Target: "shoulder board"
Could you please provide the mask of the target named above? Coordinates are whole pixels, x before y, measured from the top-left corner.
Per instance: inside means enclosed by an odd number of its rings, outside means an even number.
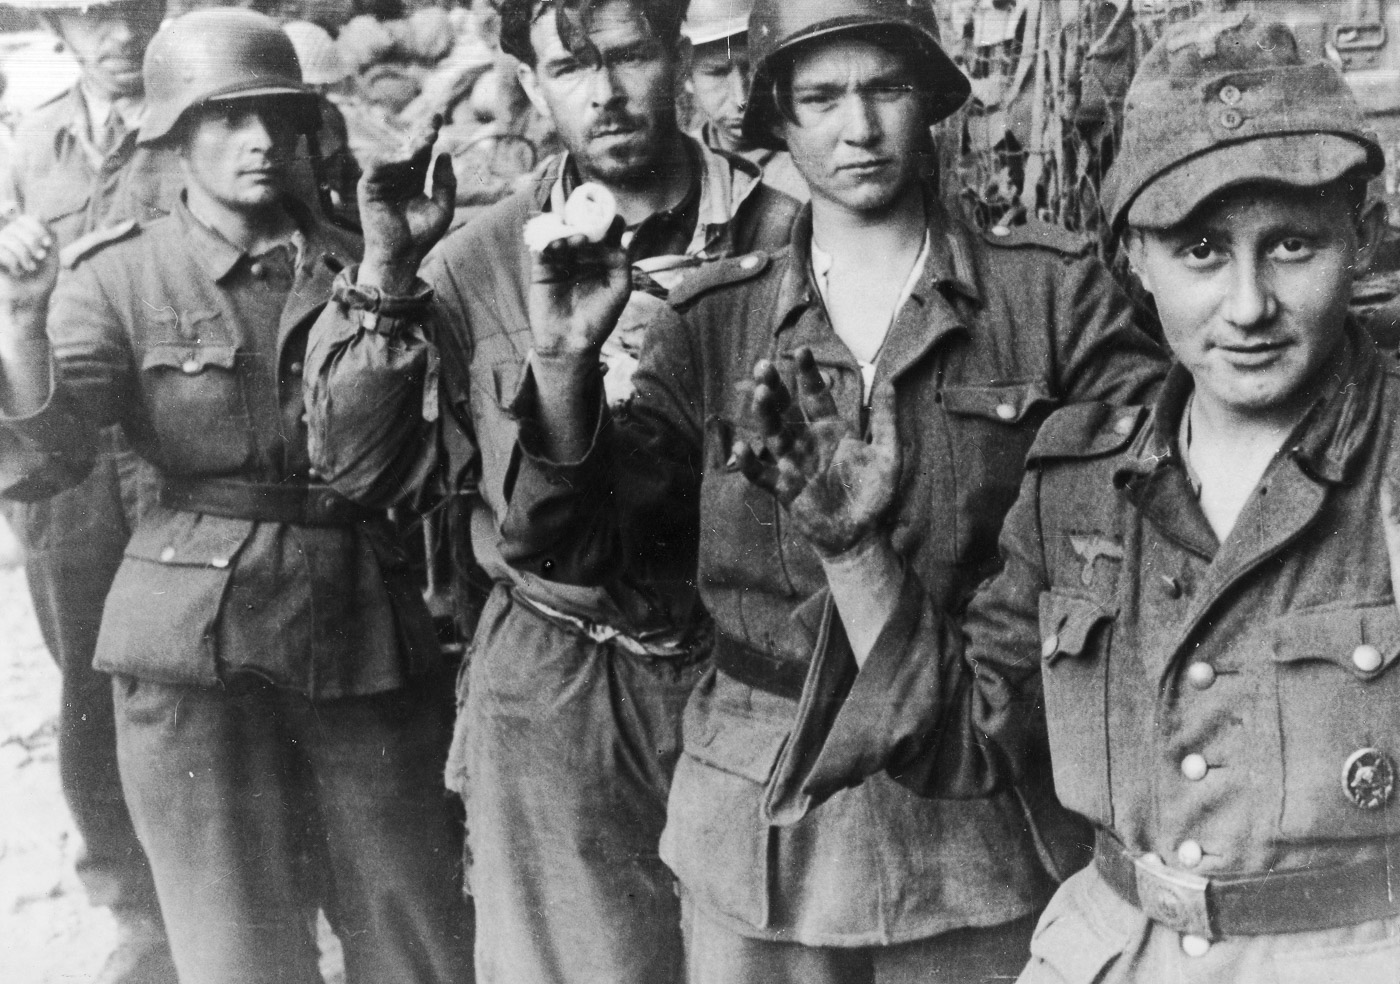
[[[1088,235],[1071,231],[1052,224],[1038,221],[1032,221],[1022,225],[1008,226],[997,225],[983,231],[984,239],[993,246],[1004,248],[1039,248],[1069,256],[1083,256],[1094,248],[1094,240]]]
[[[686,274],[680,283],[669,292],[668,301],[672,307],[678,307],[693,301],[711,290],[753,279],[767,270],[773,261],[770,255],[762,250],[705,264]]]
[[[124,240],[140,229],[140,225],[135,219],[128,219],[91,232],[75,240],[60,250],[60,262],[63,268],[72,269],[81,261],[93,255],[107,245]]]
[[[1068,406],[1056,411],[1043,423],[1027,456],[1028,467],[1059,459],[1092,459],[1118,453],[1130,444],[1147,418],[1147,408],[1143,406],[1116,406],[1105,403],[1082,403]]]

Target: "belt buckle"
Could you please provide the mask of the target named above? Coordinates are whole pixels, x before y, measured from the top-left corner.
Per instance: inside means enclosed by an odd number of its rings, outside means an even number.
[[[1208,899],[1209,879],[1202,876],[1174,870],[1168,867],[1156,856],[1133,857],[1139,906],[1151,920],[1181,933],[1199,936],[1212,941],[1218,938],[1211,921]]]

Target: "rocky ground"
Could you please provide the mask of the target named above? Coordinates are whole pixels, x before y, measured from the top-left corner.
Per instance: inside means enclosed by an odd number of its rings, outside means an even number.
[[[72,869],[79,844],[61,795],[57,772],[55,724],[59,698],[59,676],[43,645],[33,615],[23,571],[8,531],[0,520],[0,981],[4,984],[87,984],[99,970],[114,941],[114,926],[106,911],[91,908]],[[328,984],[343,982],[337,945],[323,927],[324,969]]]

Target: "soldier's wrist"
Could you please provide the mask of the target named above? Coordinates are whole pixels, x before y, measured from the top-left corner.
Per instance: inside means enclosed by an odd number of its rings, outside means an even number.
[[[383,256],[367,251],[359,267],[355,282],[360,286],[377,289],[388,295],[407,295],[413,292],[414,287],[418,280],[418,262],[406,258]]]

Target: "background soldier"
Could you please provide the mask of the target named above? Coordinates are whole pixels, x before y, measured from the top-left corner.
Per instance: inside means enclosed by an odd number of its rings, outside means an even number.
[[[801,202],[809,197],[805,183],[785,151],[751,144],[741,130],[751,77],[751,66],[748,45],[748,23],[753,0],[696,0],[689,4],[682,31],[692,47],[686,88],[693,112],[697,138],[714,150],[742,155],[762,168],[765,182]]]
[[[24,548],[26,574],[44,641],[63,674],[58,724],[60,778],[82,845],[76,868],[92,902],[111,909],[117,921],[117,945],[98,979],[105,984],[175,980],[149,869],[123,800],[117,766],[110,679],[91,668],[103,604],[133,528],[154,494],[148,471],[114,428],[103,434],[101,452],[84,482],[45,500],[7,505],[6,513]],[[0,203],[7,221],[0,233],[0,279],[20,278],[90,233],[127,218],[149,218],[168,210],[180,183],[172,154],[137,146],[136,133],[144,115],[141,58],[165,11],[164,0],[120,0],[104,3],[34,0],[17,5],[37,12],[74,55],[81,69],[78,83],[20,121],[13,148],[0,165]]]
[[[307,457],[301,374],[308,328],[330,293],[332,270],[357,258],[360,243],[304,207],[293,192],[296,149],[317,124],[314,96],[302,86],[292,43],[270,18],[242,10],[208,10],[173,21],[152,40],[144,65],[150,101],[140,140],[177,153],[186,187],[172,214],[150,223],[127,221],[74,251],[55,295],[45,338],[45,303],[59,267],[51,250],[29,276],[11,282],[1,343],[9,429],[33,448],[66,460],[80,476],[95,427],[118,424],[160,475],[159,503],[147,510],[126,550],[103,615],[95,666],[113,675],[120,767],[126,799],[151,864],[181,984],[306,984],[319,981],[314,913],[322,907],[343,945],[348,980],[448,984],[471,980],[470,924],[456,875],[457,825],[439,784],[450,724],[438,698],[437,648],[426,610],[385,517],[346,502],[318,481]]]
[[[1381,231],[1381,211],[1367,207],[1366,186],[1384,160],[1337,68],[1301,53],[1287,27],[1232,15],[1174,26],[1148,56],[1129,90],[1123,148],[1105,188],[1110,218],[1156,308],[1177,361],[1152,408],[1085,405],[1052,416],[1029,454],[1032,467],[1001,537],[1006,566],[959,622],[927,597],[884,606],[886,631],[851,685],[848,663],[820,665],[808,684],[811,714],[799,736],[792,776],[819,798],[881,766],[928,794],[960,795],[995,787],[1041,766],[1047,731],[1058,798],[1096,826],[1095,863],[1059,889],[1034,937],[1023,982],[1391,982],[1400,963],[1400,911],[1393,894],[1400,632],[1400,484],[1400,377],[1347,314],[1353,274],[1370,260]],[[900,590],[875,565],[859,571],[885,597]]]
[[[681,549],[652,566],[630,570],[600,589],[573,589],[510,570],[500,557],[498,523],[504,513],[517,425],[508,407],[523,371],[530,335],[526,297],[532,268],[521,230],[533,212],[560,212],[570,191],[586,180],[612,189],[623,225],[624,263],[638,284],[623,329],[605,352],[609,401],[625,407],[647,317],[662,306],[668,288],[717,257],[783,242],[797,203],[760,183],[757,167],[713,153],[678,130],[675,113],[684,4],[673,0],[511,1],[502,6],[502,45],[523,62],[520,76],[535,105],[552,117],[568,153],[549,161],[531,185],[444,241],[422,267],[432,302],[414,274],[450,218],[451,174],[440,157],[431,200],[421,194],[434,134],[424,134],[406,158],[370,166],[360,195],[368,259],[318,326],[308,358],[314,456],[329,482],[362,502],[386,504],[422,483],[433,466],[470,505],[470,544],[495,584],[472,645],[448,782],[466,795],[471,884],[480,920],[477,968],[488,981],[658,983],[682,979],[681,921],[672,876],[657,855],[683,706],[708,654],[708,622],[695,595],[693,552]],[[445,424],[424,420],[422,407],[435,398],[429,355],[440,358]],[[466,554],[468,522],[462,521],[453,539]],[[466,448],[438,447],[465,435]]]
[[[662,849],[687,898],[692,982],[696,984],[969,981],[1013,973],[1022,965],[1033,921],[1053,889],[1023,815],[1022,802],[1042,789],[1001,789],[962,801],[919,801],[884,776],[837,796],[790,829],[774,829],[762,813],[765,783],[784,751],[811,656],[874,646],[864,613],[842,604],[838,589],[872,544],[850,519],[869,498],[891,504],[881,523],[912,582],[954,610],[996,565],[995,538],[1021,478],[1023,457],[1051,405],[1085,399],[1130,399],[1145,392],[1161,372],[1155,347],[1132,326],[1125,300],[1083,241],[1051,229],[981,237],[945,211],[927,179],[931,126],[962,103],[968,83],[943,52],[931,7],[897,0],[832,0],[818,5],[759,0],[752,17],[756,74],[744,132],[790,150],[813,195],[785,250],[726,261],[686,285],[652,324],[628,415],[598,428],[596,355],[628,294],[614,253],[573,243],[544,254],[531,298],[532,369],[515,407],[522,417],[520,466],[505,527],[507,556],[531,576],[562,585],[596,583],[619,565],[699,547],[698,584],[717,627],[713,663],[687,707],[684,750],[673,785]],[[833,474],[804,487],[805,471],[776,476],[774,458],[754,453],[767,438],[779,449],[792,439],[834,465]],[[740,472],[781,488],[785,511]],[[1064,814],[1059,836],[1071,844],[1085,832]],[[863,464],[879,474],[860,485],[842,482]],[[894,433],[902,443],[905,468],[892,467]],[[879,438],[874,448],[860,440],[868,423]],[[820,430],[804,431],[803,419],[821,415]]]

